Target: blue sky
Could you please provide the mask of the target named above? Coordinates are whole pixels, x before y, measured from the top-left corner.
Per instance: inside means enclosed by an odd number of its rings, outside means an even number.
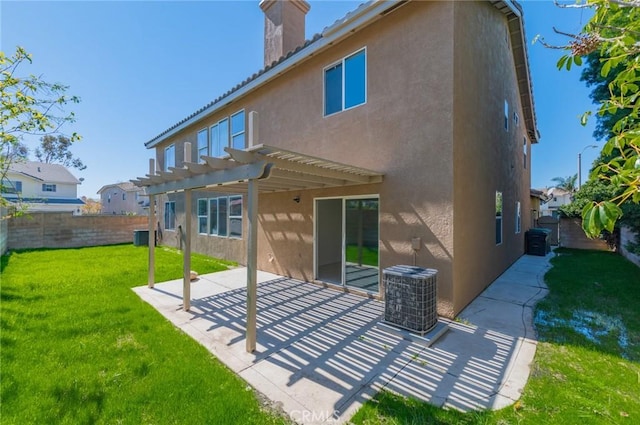
[[[73,152],[87,164],[87,170],[72,172],[85,180],[78,190],[79,196],[97,197],[96,192],[103,185],[144,175],[148,169],[148,160],[154,154],[143,147],[145,142],[222,94],[261,68],[263,61],[263,16],[256,0],[247,1],[153,2],[113,1],[39,2],[2,0],[0,4],[0,48],[9,55],[19,44],[33,54],[33,64],[23,67],[22,73],[41,75],[45,80],[70,85],[69,94],[81,96],[82,102],[71,109],[76,113],[77,122],[65,129],[68,134],[76,130],[84,139],[73,147]],[[564,39],[553,35],[552,26],[567,32],[578,32],[590,16],[588,11],[559,9],[550,1],[524,1],[525,23],[537,116],[541,139],[532,149],[532,187],[550,186],[552,177],[573,175],[577,172],[577,156],[585,146],[596,143],[592,138],[593,122],[586,127],[579,125],[579,115],[593,107],[588,97],[589,91],[579,79],[580,69],[560,73],[554,65],[561,54],[530,42],[538,33],[550,42],[562,43]],[[310,1],[311,10],[307,16],[307,39],[356,7],[360,1]],[[583,182],[599,150],[587,149],[583,155]],[[28,144],[35,148],[38,139],[32,139]]]

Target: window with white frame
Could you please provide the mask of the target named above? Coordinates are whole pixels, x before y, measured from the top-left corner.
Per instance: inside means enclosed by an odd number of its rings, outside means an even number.
[[[55,192],[57,191],[57,187],[56,184],[51,184],[43,183],[42,186],[42,191],[45,192]]]
[[[209,207],[209,200],[205,198],[206,199],[198,199],[197,213],[198,217],[198,234],[208,234],[208,222],[209,210],[208,205]]]
[[[164,171],[170,171],[168,167],[175,167],[175,145],[173,144],[165,148],[164,153]]]
[[[218,125],[217,123],[209,128],[209,132],[211,151],[211,156],[216,157],[220,157],[224,155],[224,151],[219,142],[219,134]]]
[[[12,181],[8,179],[3,179],[1,185],[1,191],[2,193],[13,194],[18,194],[22,193],[22,181],[18,181],[16,180]]]
[[[216,236],[238,238],[242,237],[242,195],[227,196],[208,199],[208,208],[209,234]]]
[[[176,226],[175,205],[175,201],[165,202],[164,209],[164,224],[165,230],[175,230]]]
[[[126,199],[126,192],[123,192],[122,195],[122,200],[125,201]]]
[[[231,146],[235,149],[245,149],[245,113],[243,109],[231,116]]]
[[[519,117],[518,113],[514,111],[513,116],[514,123],[515,127],[518,127],[519,125]]]
[[[210,127],[210,136],[211,152],[211,156],[216,157],[221,157],[226,155],[224,148],[229,146],[229,118],[224,118],[214,125]]]
[[[509,105],[507,101],[505,99],[504,104],[504,126],[505,130],[508,130],[509,126]]]
[[[355,53],[324,69],[324,115],[326,116],[364,104],[366,101],[366,49],[363,48]]]
[[[218,198],[214,198],[209,200],[209,234],[214,235],[218,234]]]
[[[521,231],[521,205],[520,201],[517,201],[516,203],[515,232],[518,235]]]
[[[228,213],[229,220],[229,236],[235,238],[242,238],[242,196],[229,196],[229,215]]]
[[[527,138],[525,137],[523,137],[523,151],[524,167],[526,170],[527,166]]]
[[[218,200],[218,236],[228,236],[228,197],[219,197]]]
[[[197,154],[198,162],[205,162],[200,158],[203,156],[209,156],[209,147],[207,129],[205,128],[197,133]]]
[[[502,192],[496,191],[495,196],[495,233],[496,245],[502,244],[502,229],[503,207],[503,199]]]

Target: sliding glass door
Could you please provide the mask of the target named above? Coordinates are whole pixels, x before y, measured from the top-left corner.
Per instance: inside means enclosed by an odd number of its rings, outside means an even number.
[[[379,199],[375,197],[350,198],[316,199],[315,218],[316,222],[315,255],[316,278],[319,280],[369,292],[377,293],[379,289],[379,256],[378,252],[379,230]]]

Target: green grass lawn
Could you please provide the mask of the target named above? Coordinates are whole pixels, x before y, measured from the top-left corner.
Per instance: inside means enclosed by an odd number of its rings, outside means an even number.
[[[512,406],[498,411],[473,412],[465,414],[455,411],[442,409],[387,393],[380,393],[357,413],[353,420],[357,424],[597,424],[640,424],[640,269],[620,256],[612,253],[561,249],[552,261],[554,267],[544,276],[551,293],[536,306],[536,328],[540,340],[532,369],[532,374],[520,400]]]
[[[378,265],[378,250],[377,248],[362,246],[362,264],[377,267]],[[352,263],[357,264],[359,263],[358,246],[356,245],[347,245],[346,250],[346,261]]]
[[[245,383],[216,360],[206,349],[176,329],[150,306],[143,302],[130,288],[147,283],[147,247],[120,246],[16,252],[2,258],[0,318],[1,322],[0,361],[0,421],[4,424],[268,424],[287,422],[282,418],[263,410],[255,394]],[[182,255],[173,250],[158,247],[156,251],[156,282],[182,277]],[[200,274],[227,269],[228,263],[193,254],[191,268]]]

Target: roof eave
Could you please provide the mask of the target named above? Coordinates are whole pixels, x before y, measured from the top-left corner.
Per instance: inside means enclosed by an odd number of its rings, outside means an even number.
[[[520,94],[525,123],[528,130],[528,135],[531,143],[537,143],[540,136],[537,126],[537,121],[535,113],[535,106],[533,96],[533,91],[531,77],[528,60],[527,45],[525,37],[523,18],[523,11],[521,7],[517,2],[510,0],[492,0],[492,4],[499,10],[507,16],[510,35],[512,43],[512,49],[516,63],[517,82]]]

